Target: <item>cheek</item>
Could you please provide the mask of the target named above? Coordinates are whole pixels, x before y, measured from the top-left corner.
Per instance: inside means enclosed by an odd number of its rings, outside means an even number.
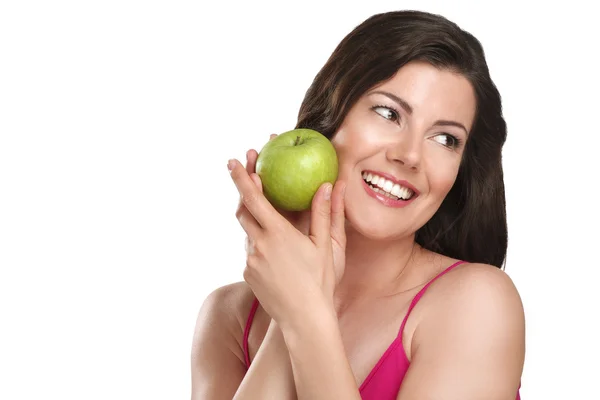
[[[338,180],[343,180],[347,182],[351,176],[355,173],[356,164],[351,162],[351,160],[347,157],[345,157],[343,153],[338,153],[339,168],[338,175]]]
[[[427,174],[427,181],[429,185],[429,193],[439,198],[440,203],[448,193],[454,184],[458,175],[458,170],[460,166],[460,157],[448,157],[448,154],[436,154],[434,158],[433,154],[427,159],[436,161],[432,163],[428,163]]]
[[[381,146],[382,139],[381,134],[372,122],[366,116],[355,114],[348,116],[346,121],[339,129],[332,139],[332,143],[338,152],[344,155],[349,155],[356,156],[359,154],[367,153],[373,149]]]
[[[452,165],[445,168],[436,168],[436,170],[430,173],[428,179],[429,183],[430,193],[440,197],[440,201],[446,196],[454,184],[458,173],[458,165]]]
[[[353,161],[356,157],[355,151],[356,139],[352,134],[342,129],[332,140],[332,143],[337,153],[339,165],[339,179],[346,179],[349,174],[353,164]]]
[[[337,153],[339,162],[340,174],[344,174],[348,172],[357,165],[360,161],[373,155],[380,151],[382,146],[381,140],[374,134],[365,127],[355,126],[343,128],[332,138],[332,143]]]

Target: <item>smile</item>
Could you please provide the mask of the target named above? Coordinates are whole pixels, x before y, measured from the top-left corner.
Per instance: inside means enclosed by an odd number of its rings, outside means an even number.
[[[407,182],[394,180],[392,177],[384,176],[371,171],[363,171],[362,176],[365,188],[370,196],[384,203],[384,205],[395,207],[402,207],[406,205],[418,196],[418,192]]]

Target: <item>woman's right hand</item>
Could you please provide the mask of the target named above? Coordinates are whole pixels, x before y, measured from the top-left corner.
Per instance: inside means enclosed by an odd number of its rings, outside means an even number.
[[[308,235],[310,223],[310,210],[298,212],[292,212],[276,208],[278,212],[303,234]],[[257,151],[251,148],[246,154],[246,170],[260,191],[262,192],[262,184],[259,176],[255,172],[256,163],[258,155]],[[236,217],[245,211],[245,207],[240,197],[240,199],[236,213]],[[273,139],[278,135],[274,134],[271,134],[269,140]]]

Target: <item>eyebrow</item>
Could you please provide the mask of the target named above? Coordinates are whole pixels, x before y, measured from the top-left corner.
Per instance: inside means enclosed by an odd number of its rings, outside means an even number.
[[[411,116],[413,112],[413,107],[407,102],[401,98],[394,94],[389,92],[380,90],[376,90],[371,92],[370,94],[380,94],[385,96],[395,102],[403,108]],[[437,120],[432,126],[453,126],[464,130],[468,136],[469,132],[464,125],[458,122],[450,120]]]
[[[371,94],[380,94],[385,96],[389,98],[398,104],[403,108],[404,108],[409,115],[413,114],[413,109],[410,105],[409,103],[392,93],[386,91],[376,90],[377,91],[372,91]]]

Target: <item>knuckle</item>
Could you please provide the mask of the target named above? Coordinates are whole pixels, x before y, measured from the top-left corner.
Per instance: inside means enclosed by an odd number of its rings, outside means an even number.
[[[247,263],[246,266],[244,269],[243,273],[243,277],[246,282],[250,282],[252,279],[252,269]]]
[[[256,193],[254,192],[253,192],[243,195],[242,196],[242,200],[243,204],[247,206],[251,206],[257,202],[258,201],[258,197]]]
[[[256,257],[251,255],[248,255],[246,261],[246,265],[244,269],[243,274],[244,280],[248,282],[257,276],[258,261]]]
[[[326,207],[321,207],[320,209],[319,207],[318,213],[321,217],[325,218],[329,218],[331,214],[330,215],[330,210]]]
[[[246,225],[246,213],[243,213],[243,212],[238,215],[237,214],[237,219],[240,225],[245,229]]]
[[[260,257],[264,254],[262,251],[265,245],[263,240],[259,238],[247,236],[245,240],[245,248],[247,256],[247,262],[249,262],[251,257],[254,264],[258,259]]]
[[[264,248],[265,245],[263,240],[258,239],[258,240],[255,239],[252,244],[252,248],[253,250],[252,255],[258,255],[263,254]]]
[[[256,257],[261,254],[258,249],[256,241],[251,238],[247,237],[246,242],[246,246],[247,263],[252,257],[252,261],[255,262],[257,261]]]
[[[241,219],[244,213],[244,208],[242,207],[238,207],[235,213],[236,218],[239,220]]]

